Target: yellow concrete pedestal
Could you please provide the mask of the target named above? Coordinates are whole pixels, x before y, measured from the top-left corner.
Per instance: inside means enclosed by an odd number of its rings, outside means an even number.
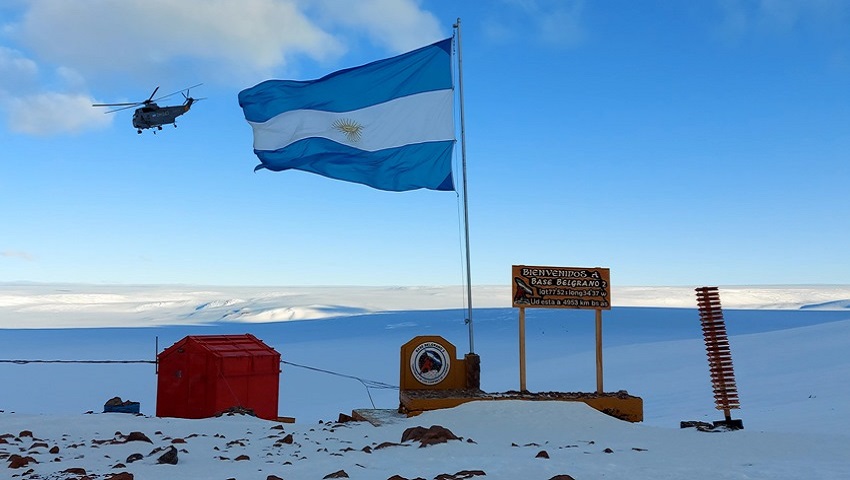
[[[452,408],[471,401],[496,400],[555,401],[575,401],[582,402],[599,411],[619,419],[631,422],[643,422],[643,403],[641,398],[632,396],[623,391],[612,393],[570,393],[556,392],[534,393],[511,392],[505,393],[489,393],[473,390],[401,390],[400,395],[400,411],[410,416],[417,415],[425,411],[447,408]]]

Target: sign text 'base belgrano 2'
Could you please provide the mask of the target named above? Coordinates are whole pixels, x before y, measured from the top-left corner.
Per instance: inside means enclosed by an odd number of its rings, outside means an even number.
[[[512,269],[513,308],[566,308],[589,309],[610,309],[610,270],[606,268],[550,267],[515,265]]]

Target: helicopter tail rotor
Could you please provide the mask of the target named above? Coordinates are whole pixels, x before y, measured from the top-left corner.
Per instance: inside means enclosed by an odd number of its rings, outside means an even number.
[[[188,107],[192,105],[192,103],[206,99],[206,97],[196,98],[194,98],[188,95],[189,89],[186,89],[186,92],[181,92],[183,96],[185,101],[184,105],[187,106],[188,111]],[[193,87],[189,87],[192,88],[196,87],[202,84],[198,84]]]
[[[185,111],[188,111],[194,103],[207,99],[205,98],[207,97],[195,98],[187,96],[184,94],[185,99],[184,106]]]

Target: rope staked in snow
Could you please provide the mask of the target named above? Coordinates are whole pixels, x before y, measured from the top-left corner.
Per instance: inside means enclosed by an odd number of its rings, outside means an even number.
[[[368,396],[373,408],[376,408],[373,399],[371,395],[370,388],[383,389],[399,389],[399,387],[381,382],[363,379],[359,377],[343,374],[336,372],[298,364],[291,362],[281,360],[281,364],[286,364],[292,366],[345,378],[356,380],[362,384],[366,390]]]
[[[137,364],[141,363],[148,364],[156,364],[157,362],[153,360],[12,360],[0,359],[0,363],[23,364],[37,363],[42,364],[56,363],[63,364]]]
[[[15,359],[0,359],[0,363],[6,363],[19,365],[32,364],[157,364],[156,360],[49,360],[35,359],[31,360]],[[281,360],[280,363],[317,372],[355,380],[359,382],[363,385],[374,409],[375,405],[371,395],[370,389],[392,389],[399,390],[398,386],[376,381],[361,378],[332,371]]]
[[[18,359],[0,359],[0,363],[20,364],[19,365],[35,363],[40,364],[56,363],[63,364],[137,364],[141,363],[146,364],[153,364],[158,363],[154,360],[54,360],[32,359],[28,360]],[[368,388],[385,389],[399,389],[398,386],[376,381],[361,378],[332,371],[281,360],[281,363],[318,372],[329,374],[345,378],[353,379],[358,381]]]

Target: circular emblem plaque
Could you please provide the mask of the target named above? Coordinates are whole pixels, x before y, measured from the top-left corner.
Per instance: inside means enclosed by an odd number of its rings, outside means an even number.
[[[446,349],[441,344],[434,342],[426,342],[419,345],[414,349],[410,359],[410,369],[415,379],[421,383],[427,385],[436,385],[443,381],[448,375],[450,368],[451,360]]]

